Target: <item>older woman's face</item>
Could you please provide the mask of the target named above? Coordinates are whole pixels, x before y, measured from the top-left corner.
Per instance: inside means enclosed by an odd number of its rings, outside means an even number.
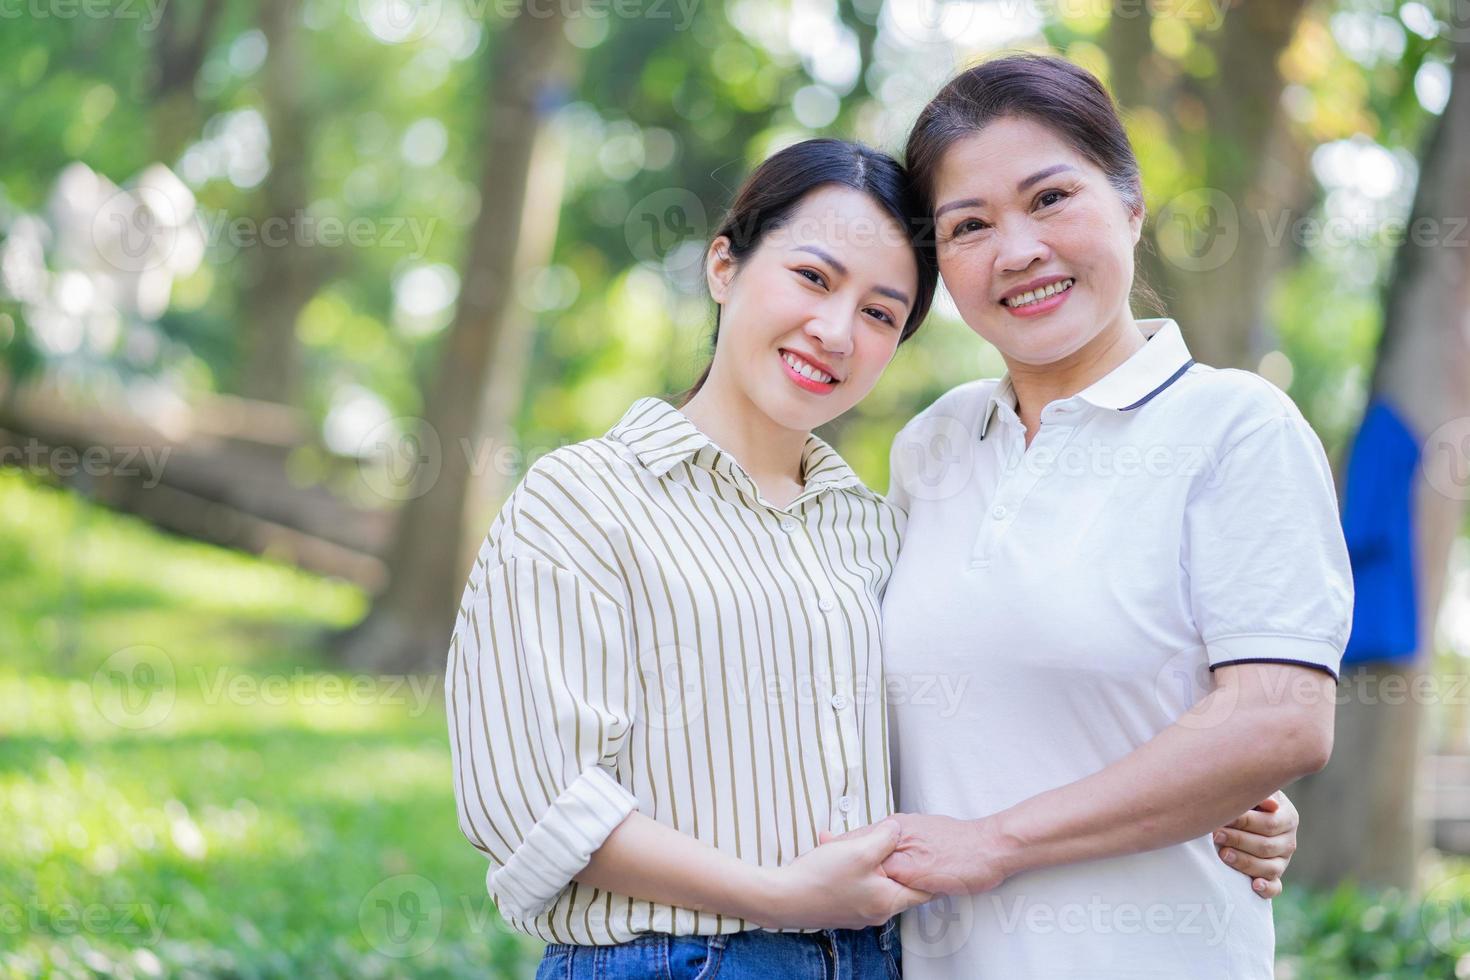
[[[939,263],[944,282],[966,323],[1013,362],[1039,366],[1058,362],[1077,352],[1107,329],[1133,322],[1127,303],[1133,276],[1133,251],[1141,231],[1142,211],[1133,212],[1099,169],[1051,129],[1028,119],[1002,118],[952,145],[941,161],[934,189]]]

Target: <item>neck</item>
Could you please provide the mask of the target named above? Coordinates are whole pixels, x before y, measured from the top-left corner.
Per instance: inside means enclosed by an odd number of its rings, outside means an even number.
[[[690,421],[718,446],[730,454],[765,493],[785,485],[799,487],[802,482],[802,454],[810,433],[781,426],[760,410],[736,386],[720,383],[713,374],[681,411]],[[785,495],[778,492],[767,496]]]
[[[1017,399],[1017,411],[1028,432],[1034,432],[1040,426],[1040,413],[1048,403],[1073,396],[1105,376],[1126,361],[1146,344],[1146,338],[1129,314],[1115,322],[1082,348],[1059,361],[1042,365],[1015,363],[1006,357],[1007,367]]]

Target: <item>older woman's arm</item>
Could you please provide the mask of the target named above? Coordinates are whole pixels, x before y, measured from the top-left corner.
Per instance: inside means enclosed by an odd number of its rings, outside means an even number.
[[[996,814],[969,821],[934,815],[900,814],[901,840],[883,868],[894,878],[922,891],[970,893],[988,890],[1012,875],[1031,869],[1150,850],[1204,836],[1293,779],[1322,769],[1331,753],[1333,733],[1333,678],[1323,671],[1286,664],[1254,663],[1224,666],[1215,672],[1216,687],[1173,725],[1124,758],[1091,776],[1037,795]]]

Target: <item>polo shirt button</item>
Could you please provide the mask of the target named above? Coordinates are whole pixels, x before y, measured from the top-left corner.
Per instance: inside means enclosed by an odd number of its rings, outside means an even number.
[[[830,702],[833,708],[840,711],[846,708],[847,704],[847,700],[845,696],[841,694],[836,694],[831,697]]]
[[[1003,506],[997,505],[991,510],[992,517],[998,520],[1003,520],[1007,514],[1007,509]]]
[[[835,602],[830,598],[824,597],[818,602],[818,607],[821,611],[828,612],[832,611],[835,607]]]
[[[844,796],[838,799],[838,806],[839,810],[845,813],[851,811],[853,804],[852,797]]]
[[[785,532],[790,533],[795,531],[797,527],[796,521],[788,520],[783,520],[780,525],[781,529]]]

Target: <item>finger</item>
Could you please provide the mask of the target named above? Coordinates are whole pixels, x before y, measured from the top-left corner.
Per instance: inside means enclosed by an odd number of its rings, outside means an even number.
[[[826,830],[818,830],[818,846],[829,843],[852,840],[865,835],[873,831],[877,824],[869,824],[846,831],[839,834]]]
[[[857,831],[851,832],[851,843],[862,846],[876,864],[894,851],[899,837],[899,826],[897,821],[888,818]]]
[[[1277,812],[1281,806],[1280,802],[1277,798],[1276,793],[1257,804],[1253,809],[1259,811],[1271,813]]]
[[[1221,860],[1234,869],[1253,878],[1280,879],[1288,863],[1283,858],[1257,858],[1231,848],[1225,848],[1220,853]]]
[[[910,884],[912,880],[919,872],[919,866],[912,856],[902,851],[895,851],[886,857],[882,863],[881,870],[890,878],[902,884]]]
[[[929,901],[934,897],[932,893],[911,887],[895,881],[892,886],[893,891],[891,901],[889,917]]]
[[[1289,857],[1288,839],[1280,836],[1268,837],[1228,828],[1223,828],[1215,832],[1213,840],[1218,848],[1231,847],[1258,858],[1272,858]]]
[[[1269,899],[1279,896],[1283,890],[1283,885],[1280,879],[1271,880],[1258,878],[1252,882],[1253,891],[1260,897],[1264,899]]]
[[[1232,821],[1225,827],[1238,829],[1264,836],[1277,836],[1292,830],[1292,822],[1288,815],[1277,812],[1266,812],[1252,809]]]

